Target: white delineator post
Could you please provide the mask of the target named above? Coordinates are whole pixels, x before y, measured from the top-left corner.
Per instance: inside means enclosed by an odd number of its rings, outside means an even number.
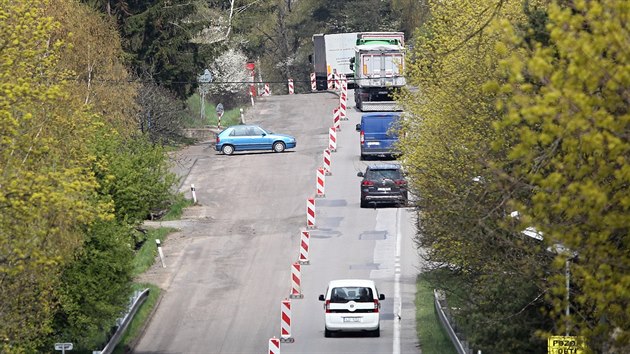
[[[299,299],[303,298],[303,294],[301,292],[301,264],[298,262],[294,262],[291,267],[291,292],[289,298],[295,299]]]
[[[323,167],[325,170],[325,174],[327,175],[331,175],[331,153],[329,149],[325,149],[323,152]]]
[[[291,299],[286,299],[281,301],[281,335],[280,342],[287,343],[293,343],[295,339],[291,337]]]
[[[255,103],[254,100],[254,96],[252,91],[250,91],[250,99],[252,107],[254,107]]]
[[[313,91],[317,91],[316,76],[315,72],[310,74],[311,90]]]
[[[288,86],[289,94],[294,94],[294,86],[293,79],[288,79]]]
[[[308,231],[301,231],[300,253],[299,255],[298,262],[301,264],[310,264],[309,258],[308,253],[309,255],[310,236],[310,232]]]
[[[191,184],[191,191],[193,202],[196,206],[197,202],[197,198],[196,195],[195,188],[194,184]]]
[[[336,131],[340,131],[340,111],[339,107],[338,107],[333,110],[333,127],[334,127]]]
[[[165,266],[164,255],[161,247],[161,243],[159,239],[155,239],[155,240],[157,247],[158,252],[162,265],[163,268],[167,267]]]
[[[270,96],[271,94],[270,89],[270,85],[267,83],[265,83],[264,86],[264,95],[266,96]]]
[[[316,217],[315,210],[315,199],[313,198],[308,198],[307,201],[307,228],[311,229],[316,227],[315,226]]]
[[[325,196],[325,172],[324,168],[321,167],[317,169],[316,178],[316,197],[319,198],[324,198]]]
[[[333,127],[332,126],[329,130],[329,150],[332,152],[336,152],[337,148],[336,129]]]
[[[270,338],[269,341],[268,350],[269,348],[269,354],[280,354],[280,340],[274,336],[275,337]]]

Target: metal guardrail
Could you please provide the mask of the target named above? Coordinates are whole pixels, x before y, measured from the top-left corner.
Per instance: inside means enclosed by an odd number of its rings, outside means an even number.
[[[458,354],[472,354],[473,352],[469,347],[468,342],[460,338],[462,335],[457,333],[456,326],[451,324],[452,320],[452,317],[448,308],[444,294],[441,291],[434,289],[434,305],[440,321],[443,327],[446,331],[454,346]]]
[[[94,351],[93,354],[110,354],[114,351],[126,329],[133,318],[135,314],[142,304],[148,297],[150,289],[147,288],[141,291],[136,291],[131,299],[131,302],[127,312],[123,317],[117,320],[117,327],[116,331],[112,336],[109,341],[104,348],[100,351]]]

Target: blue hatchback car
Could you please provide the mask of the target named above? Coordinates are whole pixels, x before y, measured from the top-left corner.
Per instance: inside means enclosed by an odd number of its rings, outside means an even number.
[[[292,136],[274,133],[266,130],[256,125],[235,125],[225,129],[217,135],[215,149],[226,155],[230,155],[235,151],[268,150],[276,152],[282,152],[286,149],[296,148],[296,139]]]

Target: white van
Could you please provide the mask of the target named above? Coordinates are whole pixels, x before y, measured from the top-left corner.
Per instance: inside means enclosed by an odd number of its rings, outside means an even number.
[[[331,337],[332,332],[343,331],[368,331],[373,337],[380,337],[380,301],[385,299],[385,294],[379,294],[374,282],[370,280],[352,279],[343,279],[330,281],[327,288],[326,293],[319,296],[319,300],[325,302],[324,306],[325,314],[325,337]]]

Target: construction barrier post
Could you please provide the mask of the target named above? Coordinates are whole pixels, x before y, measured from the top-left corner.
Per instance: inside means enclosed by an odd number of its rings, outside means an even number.
[[[307,228],[311,229],[316,227],[315,220],[315,203],[314,198],[308,198],[307,201]]]
[[[329,150],[332,152],[336,152],[337,148],[336,129],[333,127],[332,126],[329,130]]]
[[[310,76],[311,86],[311,90],[313,91],[317,91],[316,79],[316,75],[315,73],[311,73]]]
[[[323,152],[323,166],[325,170],[325,174],[327,175],[331,175],[331,153],[329,149],[325,149]]]
[[[269,341],[269,347],[268,345],[269,350],[269,354],[280,354],[280,340],[274,336],[275,337],[270,338]]]
[[[301,291],[301,264],[298,262],[294,262],[291,267],[291,292],[288,298],[297,299],[302,299],[303,295]]]
[[[329,90],[333,90],[334,88],[334,80],[333,75],[332,73],[328,73],[327,78],[327,89]]]
[[[333,110],[333,126],[337,132],[341,130],[340,121],[340,111],[339,107],[338,107]]]
[[[295,339],[291,337],[291,300],[286,299],[281,302],[281,335],[280,342],[285,343],[293,343]]]
[[[294,86],[293,79],[288,79],[288,87],[289,93],[290,95],[294,94]]]
[[[319,198],[324,198],[325,196],[325,172],[324,168],[319,168],[317,169],[316,178],[316,197]]]
[[[309,255],[310,233],[309,231],[302,231],[301,233],[300,252],[298,262],[303,265],[311,264],[310,263],[309,258],[308,253]]]
[[[265,83],[264,86],[264,95],[266,96],[270,96],[271,94],[270,89],[270,85],[267,83]]]

